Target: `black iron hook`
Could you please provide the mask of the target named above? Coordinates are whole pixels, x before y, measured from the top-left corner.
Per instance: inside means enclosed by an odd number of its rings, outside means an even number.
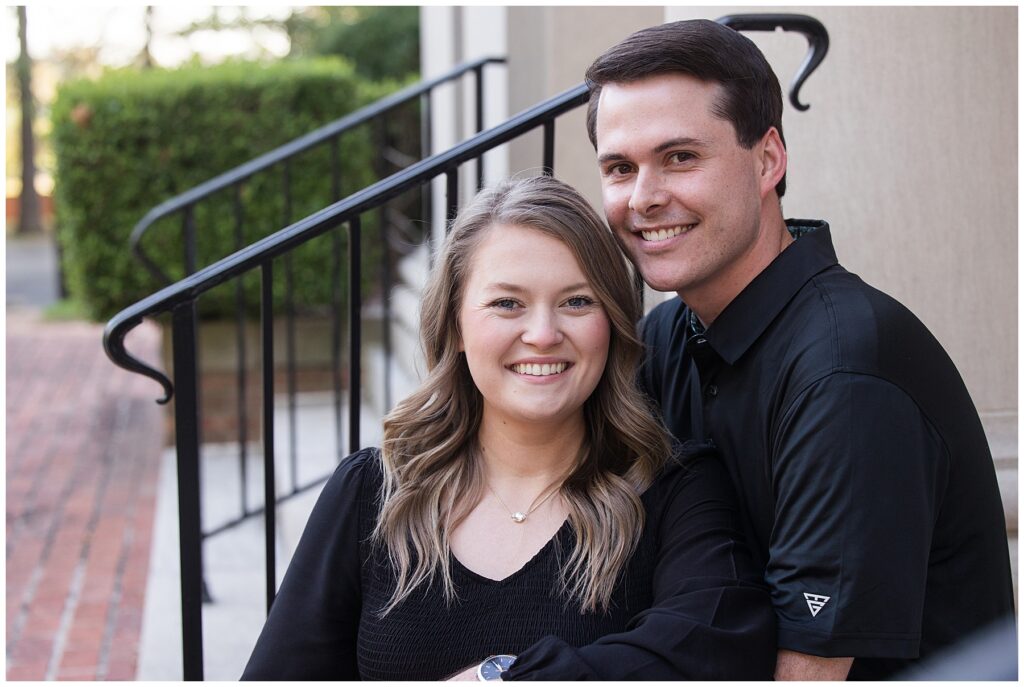
[[[807,15],[779,13],[767,13],[763,14],[739,14],[720,17],[716,22],[739,31],[774,31],[779,28],[788,31],[795,31],[804,35],[808,39],[809,49],[790,86],[789,97],[791,103],[798,111],[806,111],[810,106],[799,102],[799,90],[808,77],[820,64],[828,51],[829,43],[828,32],[820,21]]]
[[[148,377],[158,382],[163,387],[165,396],[157,400],[157,404],[165,404],[169,402],[173,394],[173,386],[171,382],[165,375],[133,357],[127,351],[124,344],[125,335],[143,321],[142,317],[124,318],[116,315],[107,325],[104,331],[103,340],[104,349],[111,361],[122,368]]]

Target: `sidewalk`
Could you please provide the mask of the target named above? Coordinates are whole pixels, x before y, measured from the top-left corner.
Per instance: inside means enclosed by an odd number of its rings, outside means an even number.
[[[131,680],[135,678],[150,551],[159,461],[162,449],[164,408],[154,403],[161,390],[152,380],[115,368],[101,348],[102,325],[80,322],[45,322],[34,309],[8,308],[6,317],[7,385],[6,655],[8,680]],[[136,356],[153,364],[159,359],[160,336],[155,326],[147,323],[129,334],[127,346]]]

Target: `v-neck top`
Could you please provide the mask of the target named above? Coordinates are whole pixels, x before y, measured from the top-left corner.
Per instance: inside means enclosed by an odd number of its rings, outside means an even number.
[[[584,612],[560,590],[560,566],[573,548],[576,533],[568,522],[520,569],[499,581],[472,572],[453,556],[449,558],[457,599],[447,603],[439,580],[421,586],[383,618],[378,614],[394,590],[395,576],[386,551],[369,540],[379,515],[382,474],[378,450],[365,449],[345,460],[328,481],[312,513],[242,679],[441,680],[496,653],[519,656],[504,679],[770,679],[775,660],[775,622],[769,596],[740,538],[734,495],[718,458],[704,444],[684,447],[641,498],[647,517],[637,549],[621,574],[608,612]]]

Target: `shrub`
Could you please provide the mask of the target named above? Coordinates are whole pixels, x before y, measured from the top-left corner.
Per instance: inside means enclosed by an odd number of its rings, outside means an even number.
[[[154,206],[266,151],[309,132],[387,93],[396,84],[373,84],[356,76],[349,63],[335,57],[265,64],[235,62],[207,68],[194,65],[174,70],[110,71],[97,81],[78,81],[62,86],[52,109],[56,172],[55,199],[58,233],[64,255],[64,268],[71,297],[83,303],[93,317],[104,319],[162,287],[130,254],[128,239],[133,226]],[[331,195],[330,148],[322,145],[292,160],[290,171],[291,203],[287,217],[281,165],[247,179],[240,191],[244,212],[242,245],[249,244],[337,200]],[[226,189],[194,206],[199,268],[237,250],[234,190]],[[292,251],[296,303],[311,308],[330,302],[330,238],[325,236]],[[373,182],[374,149],[365,126],[340,138],[342,197]],[[143,248],[174,280],[184,276],[181,214],[157,222],[143,240]],[[206,318],[234,311],[234,288],[219,287],[200,298],[200,311]],[[377,269],[380,241],[364,241],[364,273]],[[275,302],[279,307],[284,298],[283,260],[275,261]],[[244,278],[249,306],[258,307],[259,278]],[[363,220],[364,236],[374,234],[376,212]]]

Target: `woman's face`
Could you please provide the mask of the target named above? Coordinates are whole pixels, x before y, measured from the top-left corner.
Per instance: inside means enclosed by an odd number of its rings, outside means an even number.
[[[529,227],[499,224],[489,229],[470,257],[470,267],[459,315],[462,338],[461,343],[472,377],[484,400],[484,418],[489,421],[540,423],[559,423],[579,418],[583,404],[598,384],[607,360],[610,337],[610,321],[574,256],[563,242]]]

